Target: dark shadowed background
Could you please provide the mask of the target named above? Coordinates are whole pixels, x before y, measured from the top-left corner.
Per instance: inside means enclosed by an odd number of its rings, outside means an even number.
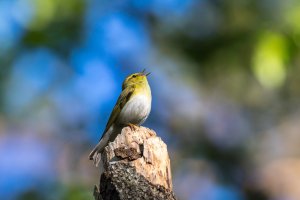
[[[0,200],[91,200],[93,185],[98,182],[98,171],[88,159],[88,154],[100,137],[110,113],[121,90],[122,81],[127,75],[145,69],[152,73],[149,78],[153,96],[152,112],[144,126],[154,129],[167,144],[171,158],[174,189],[179,200],[300,200],[300,194],[300,52],[300,2],[296,0],[233,0],[229,1],[215,0],[121,0],[115,1],[79,0],[0,0]]]

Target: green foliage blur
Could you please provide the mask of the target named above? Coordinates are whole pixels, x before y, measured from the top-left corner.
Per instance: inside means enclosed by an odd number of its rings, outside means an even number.
[[[145,1],[129,0],[122,1],[46,0],[5,0],[0,3],[0,175],[0,198],[25,200],[52,199],[80,200],[92,199],[92,186],[98,182],[98,172],[87,159],[87,155],[99,138],[111,110],[120,91],[123,78],[127,75],[145,68],[152,73],[149,77],[153,98],[153,107],[151,115],[145,125],[155,130],[167,144],[171,159],[174,189],[178,199],[233,200],[276,200],[281,199],[300,200],[300,159],[299,155],[300,127],[299,121],[300,111],[300,48],[300,2],[296,0],[283,1],[277,0],[235,0],[231,1],[211,0],[164,1],[150,0]]]

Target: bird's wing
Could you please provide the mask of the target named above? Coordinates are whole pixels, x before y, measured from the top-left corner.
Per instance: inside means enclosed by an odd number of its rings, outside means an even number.
[[[134,86],[128,86],[123,90],[118,99],[116,104],[115,105],[107,123],[104,133],[101,138],[103,137],[103,136],[108,130],[111,126],[117,119],[122,109],[125,105],[130,99],[134,91]]]

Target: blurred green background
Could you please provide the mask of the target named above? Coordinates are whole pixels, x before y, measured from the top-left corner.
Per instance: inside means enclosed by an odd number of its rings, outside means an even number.
[[[167,144],[171,158],[174,189],[179,200],[300,200],[300,108],[299,104],[300,94],[300,2],[296,0],[233,0],[229,1],[215,0],[148,0],[142,1],[134,0],[101,1],[93,0],[0,0],[0,199],[7,200],[86,200],[92,199],[93,184],[98,183],[98,171],[88,159],[88,154],[100,137],[110,113],[120,92],[123,79],[129,74],[140,71],[145,68],[152,73],[149,78],[153,96],[153,108],[145,126],[155,130]]]

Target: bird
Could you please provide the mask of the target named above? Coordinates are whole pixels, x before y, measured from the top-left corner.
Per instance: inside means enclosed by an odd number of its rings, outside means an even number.
[[[151,110],[151,100],[152,102],[151,90],[147,80],[147,76],[151,73],[145,73],[145,69],[141,72],[132,74],[126,77],[122,85],[122,91],[111,113],[101,138],[97,145],[94,148],[89,155],[89,159],[94,161],[95,165],[97,166],[101,158],[101,154],[110,141],[113,141],[120,132],[123,127],[128,126],[133,130],[136,130],[137,126],[139,126],[145,122],[149,115]]]

